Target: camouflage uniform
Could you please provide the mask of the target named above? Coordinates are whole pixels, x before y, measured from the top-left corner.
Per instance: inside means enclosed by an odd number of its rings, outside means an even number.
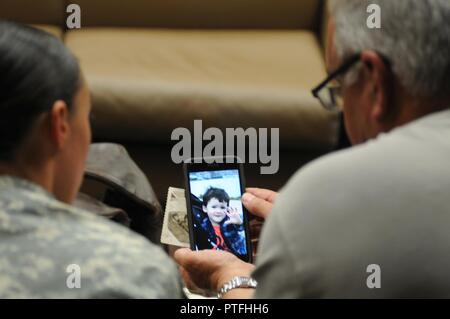
[[[175,298],[182,297],[181,282],[175,265],[162,250],[126,228],[102,218],[57,201],[53,196],[40,187],[27,181],[17,178],[0,176],[0,298]],[[78,265],[80,270],[80,288],[69,288],[67,281],[73,272],[67,272],[68,266],[73,264]]]

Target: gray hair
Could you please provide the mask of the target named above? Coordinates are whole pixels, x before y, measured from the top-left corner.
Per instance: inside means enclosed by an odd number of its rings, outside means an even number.
[[[343,59],[353,54],[366,50],[375,50],[390,60],[394,74],[409,93],[415,96],[429,98],[429,97],[444,98],[450,96],[450,0],[330,0],[330,11],[336,27],[334,43],[339,57]],[[370,29],[367,25],[367,20],[370,15],[367,11],[368,5],[377,4],[381,9],[381,29]]]

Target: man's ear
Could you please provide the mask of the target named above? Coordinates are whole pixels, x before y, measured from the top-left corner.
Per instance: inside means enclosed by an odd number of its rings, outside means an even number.
[[[206,206],[202,205],[202,209],[204,213],[207,213],[207,209]]]
[[[377,122],[381,122],[391,115],[392,109],[391,99],[392,85],[392,81],[391,72],[388,66],[381,56],[375,51],[368,50],[361,53],[361,61],[365,68],[367,81],[370,82],[370,91],[369,93],[372,100],[371,117]]]
[[[64,101],[58,100],[54,104],[49,114],[50,131],[50,135],[52,140],[54,144],[57,149],[62,149],[66,145],[68,138],[70,134],[69,115],[69,110],[67,105]]]

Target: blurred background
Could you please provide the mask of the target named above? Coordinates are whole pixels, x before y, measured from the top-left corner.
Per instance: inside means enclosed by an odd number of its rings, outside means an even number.
[[[278,190],[298,168],[317,157],[345,144],[345,136],[341,128],[339,116],[325,111],[310,93],[311,88],[325,78],[324,49],[326,18],[326,1],[317,0],[92,0],[0,0],[0,18],[30,24],[46,30],[65,42],[79,60],[91,91],[93,104],[93,133],[95,142],[116,142],[124,145],[149,179],[161,202],[165,201],[168,186],[183,187],[182,165],[174,165],[170,156],[172,146],[171,133],[177,126],[192,129],[194,119],[203,119],[203,128],[280,128],[280,171],[274,175],[259,175],[260,164],[246,164],[245,169],[247,185]],[[81,29],[66,29],[67,6],[74,3],[81,7]]]

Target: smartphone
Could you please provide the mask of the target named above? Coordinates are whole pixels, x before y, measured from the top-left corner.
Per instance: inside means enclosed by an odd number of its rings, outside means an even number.
[[[190,159],[184,162],[184,171],[190,242],[191,250],[221,250],[231,252],[245,262],[252,262],[252,253],[248,221],[248,213],[241,201],[242,194],[245,192],[243,166],[237,159],[232,163],[227,163],[226,158],[204,158],[202,159]]]

